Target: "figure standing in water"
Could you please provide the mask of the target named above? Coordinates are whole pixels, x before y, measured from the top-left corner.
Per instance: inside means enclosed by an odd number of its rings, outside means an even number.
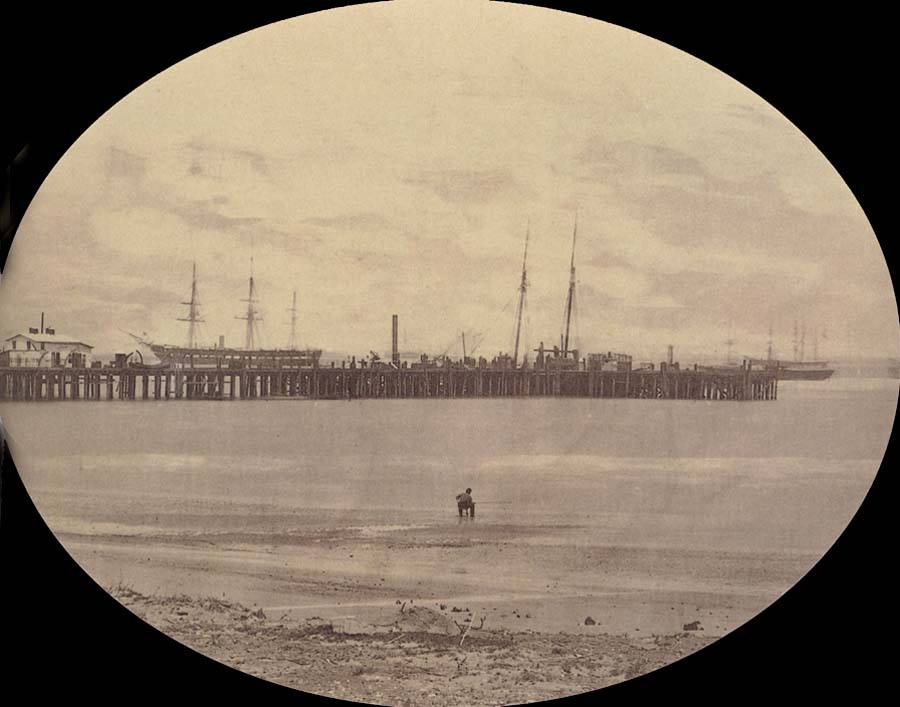
[[[471,495],[472,490],[471,488],[467,488],[464,493],[457,495],[456,498],[458,505],[459,516],[462,517],[464,513],[473,518],[475,514],[475,505]]]

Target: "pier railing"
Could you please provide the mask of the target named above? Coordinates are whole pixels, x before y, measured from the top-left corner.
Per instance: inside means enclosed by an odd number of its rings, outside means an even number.
[[[395,368],[390,367],[275,369],[106,368],[0,368],[0,400],[31,401],[70,400],[230,400],[283,398],[314,399],[360,399],[550,397],[671,399],[692,400],[777,400],[778,377],[776,369],[745,366],[731,371],[711,371],[670,368],[661,370],[605,371],[597,370],[554,370],[546,368],[462,368],[446,367],[429,369]]]

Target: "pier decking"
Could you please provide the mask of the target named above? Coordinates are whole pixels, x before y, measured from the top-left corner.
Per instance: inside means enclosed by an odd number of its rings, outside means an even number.
[[[591,370],[554,370],[550,368],[488,368],[480,367],[396,368],[389,366],[353,368],[339,367],[317,367],[300,369],[120,368],[0,368],[0,400],[31,401],[71,400],[233,400],[283,398],[312,399],[398,399],[421,398],[557,397],[759,401],[777,399],[778,379],[776,369],[745,366],[724,373],[663,366],[658,370],[609,371]]]

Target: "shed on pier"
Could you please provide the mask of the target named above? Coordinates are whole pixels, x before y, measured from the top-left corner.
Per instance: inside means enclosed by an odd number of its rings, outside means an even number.
[[[3,350],[0,354],[0,367],[67,367],[82,368],[90,366],[93,347],[71,336],[57,333],[52,329],[47,329],[42,333],[33,329],[27,333],[17,334],[6,339]]]

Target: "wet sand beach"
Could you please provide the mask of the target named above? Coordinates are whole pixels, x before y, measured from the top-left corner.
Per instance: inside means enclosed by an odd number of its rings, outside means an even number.
[[[208,535],[60,534],[60,539],[93,577],[131,610],[189,647],[248,673],[300,690],[364,702],[402,705],[515,704],[593,690],[648,672],[699,649],[756,615],[799,578],[816,558],[806,553],[769,553],[616,546],[588,543],[583,528],[569,524],[535,526],[449,516],[446,522],[429,525],[360,525],[343,529],[310,525],[275,536],[230,532]]]
[[[223,537],[61,534],[60,539],[97,581],[105,585],[124,584],[143,594],[213,596],[259,608],[270,614],[301,620],[315,616],[327,618],[354,616],[362,619],[395,609],[396,602],[408,602],[477,619],[485,615],[487,627],[514,630],[645,635],[679,633],[684,624],[699,620],[705,636],[718,636],[738,626],[773,601],[811,566],[816,558],[809,554],[680,550],[573,543],[571,528],[492,525],[475,520],[441,526],[379,529],[363,527],[345,531],[323,528],[266,540],[237,534]],[[585,627],[587,616],[597,623]]]

